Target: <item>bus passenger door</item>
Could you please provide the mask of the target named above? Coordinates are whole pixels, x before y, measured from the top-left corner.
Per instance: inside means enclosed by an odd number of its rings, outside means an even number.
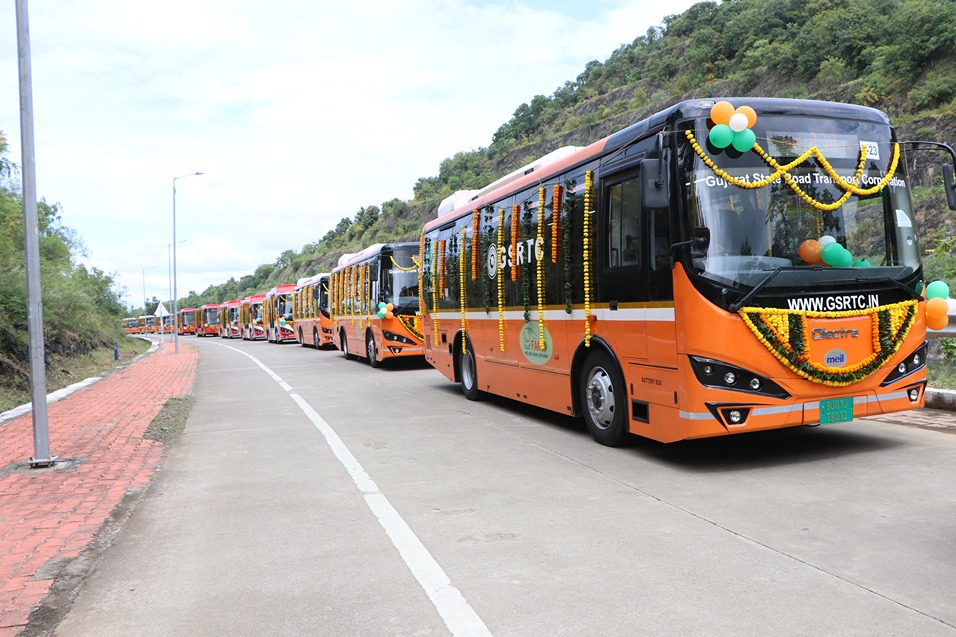
[[[594,331],[608,340],[620,358],[646,359],[648,355],[646,337],[646,317],[649,298],[648,283],[650,269],[651,243],[647,235],[648,225],[642,216],[639,168],[635,168],[614,175],[603,182],[601,199],[602,203],[597,229],[596,287],[602,309],[595,312],[598,318]]]

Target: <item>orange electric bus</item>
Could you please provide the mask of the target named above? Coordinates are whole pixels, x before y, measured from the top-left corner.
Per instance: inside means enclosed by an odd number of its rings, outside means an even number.
[[[194,320],[196,331],[196,335],[200,337],[209,336],[219,336],[219,304],[205,304],[194,311]]]
[[[374,368],[388,358],[423,356],[421,324],[418,294],[419,273],[417,264],[419,247],[416,242],[405,243],[375,244],[356,254],[343,255],[330,276],[331,310],[332,328],[336,338],[335,343],[347,358],[365,358]]]
[[[283,284],[273,288],[267,292],[263,301],[263,321],[266,334],[266,338],[269,342],[276,343],[292,342],[296,341],[296,335],[294,327],[292,306],[293,294],[296,284]]]
[[[127,334],[135,334],[139,333],[139,325],[138,318],[134,317],[123,318],[123,323]]]
[[[902,150],[920,147],[898,142],[886,115],[869,107],[799,100],[740,98],[684,101],[583,148],[564,148],[479,190],[454,196],[422,230],[421,294],[426,359],[474,400],[484,391],[570,415],[581,415],[597,442],[616,446],[629,432],[664,442],[792,426],[848,422],[860,417],[922,407],[926,382],[926,320],[920,248]],[[948,198],[953,207],[952,168],[944,165]]]
[[[334,346],[333,334],[329,309],[329,273],[321,273],[299,280],[293,292],[293,318],[297,334],[298,342],[303,346],[310,346],[320,349],[330,346]]]
[[[265,298],[265,294],[249,295],[240,301],[240,321],[241,336],[243,340],[264,340],[266,336],[263,324],[263,314],[262,310],[263,302]]]
[[[195,335],[195,308],[183,308],[178,310],[177,327],[179,335]]]
[[[218,310],[219,320],[219,335],[223,338],[241,338],[241,332],[239,320],[239,313],[241,300],[237,299],[221,303]]]

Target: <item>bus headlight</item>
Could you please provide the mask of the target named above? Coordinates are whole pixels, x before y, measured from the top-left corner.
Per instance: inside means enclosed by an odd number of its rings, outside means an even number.
[[[712,359],[694,356],[689,356],[691,367],[697,379],[703,386],[718,389],[723,389],[784,399],[790,397],[789,393],[772,380],[736,366]]]
[[[927,343],[925,342],[914,351],[900,362],[897,367],[892,369],[882,382],[880,387],[885,387],[924,368],[925,366]]]

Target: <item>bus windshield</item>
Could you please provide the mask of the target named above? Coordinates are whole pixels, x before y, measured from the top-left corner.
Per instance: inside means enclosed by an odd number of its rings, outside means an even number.
[[[395,247],[390,258],[383,264],[388,274],[385,278],[385,289],[384,294],[386,302],[392,303],[399,312],[410,313],[414,314],[417,309],[418,293],[418,269],[416,265],[418,245]]]
[[[205,311],[205,321],[207,325],[219,325],[219,318],[218,309],[208,308]]]
[[[893,158],[890,127],[881,123],[808,117],[767,116],[759,118],[753,128],[758,143],[780,166],[791,164],[806,151],[816,145],[826,162],[813,155],[789,170],[790,177],[806,196],[801,196],[782,177],[759,187],[742,187],[771,178],[775,171],[758,153],[716,149],[708,143],[706,121],[698,121],[694,132],[701,152],[713,162],[712,168],[688,145],[683,145],[681,161],[682,175],[692,228],[707,228],[710,237],[706,255],[692,260],[695,272],[720,284],[746,289],[767,282],[768,287],[797,287],[813,282],[846,280],[851,266],[853,280],[902,279],[913,274],[920,266],[920,255],[904,160],[898,160],[893,176],[881,190],[878,186],[890,170]],[[846,190],[837,185],[834,174],[864,190],[874,190],[869,194],[852,194],[832,210],[822,210],[810,202],[831,206],[843,198]],[[848,253],[836,259],[833,248],[821,256],[821,248],[835,241]],[[861,148],[866,148],[865,166],[859,171]],[[786,275],[766,280],[779,269],[787,269]]]

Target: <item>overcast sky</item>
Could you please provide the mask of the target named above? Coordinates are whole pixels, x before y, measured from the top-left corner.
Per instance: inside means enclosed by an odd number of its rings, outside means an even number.
[[[140,306],[144,296],[169,299],[169,246],[172,241],[173,177],[201,171],[205,174],[176,181],[177,279],[179,296],[252,273],[259,264],[274,262],[280,253],[318,240],[342,218],[394,198],[409,200],[416,180],[438,174],[440,162],[458,152],[485,147],[518,106],[574,80],[591,60],[603,61],[616,49],[693,4],[690,0],[525,0],[355,0],[351,2],[212,0],[41,2],[29,2],[38,196],[62,206],[62,222],[77,231],[89,250],[88,263],[116,276],[127,303]],[[21,164],[15,2],[0,3],[0,127],[10,142],[9,160]]]

